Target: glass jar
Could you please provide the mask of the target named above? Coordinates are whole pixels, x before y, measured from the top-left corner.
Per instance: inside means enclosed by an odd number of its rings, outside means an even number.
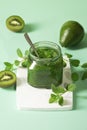
[[[53,84],[57,86],[60,84],[61,84],[63,75],[63,60],[60,47],[56,44],[52,42],[46,41],[40,41],[42,42],[38,42],[34,44],[35,47],[39,55],[39,57],[36,56],[32,48],[30,46],[29,53],[29,59],[28,57],[30,64],[28,67],[28,73],[27,80],[30,85],[37,88],[51,88],[51,84]]]

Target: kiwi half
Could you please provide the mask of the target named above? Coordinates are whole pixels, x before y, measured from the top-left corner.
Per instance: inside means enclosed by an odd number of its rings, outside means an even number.
[[[11,72],[13,71],[6,70],[4,70],[0,72],[0,87],[9,87],[16,84],[16,77],[15,73]]]
[[[8,29],[12,31],[17,32],[21,31],[24,27],[25,23],[23,19],[19,16],[15,15],[13,15],[9,17],[6,19],[6,25]]]

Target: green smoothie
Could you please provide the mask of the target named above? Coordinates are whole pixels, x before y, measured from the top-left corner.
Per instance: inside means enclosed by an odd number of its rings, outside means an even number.
[[[37,57],[32,49],[30,49],[29,60],[31,63],[29,67],[28,68],[28,82],[31,86],[39,88],[51,88],[51,84],[59,85],[62,81],[63,67],[63,60],[61,52],[60,54],[60,49],[56,44],[56,48],[55,46],[54,48],[55,44],[51,43],[50,47],[49,45],[44,43],[43,45],[42,43],[40,47],[40,45],[36,47],[37,52],[39,56],[39,58]]]

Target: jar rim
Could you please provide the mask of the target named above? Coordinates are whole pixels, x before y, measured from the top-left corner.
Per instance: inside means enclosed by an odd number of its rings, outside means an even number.
[[[40,58],[32,54],[33,50],[31,46],[29,49],[31,58],[32,58],[36,61],[54,61],[58,59],[59,57],[60,59],[61,54],[61,50],[60,46],[56,43],[48,41],[39,41],[34,43],[35,48],[38,48],[42,46],[42,47],[49,47],[53,48],[53,49],[58,51],[58,55],[54,57],[50,58]],[[43,45],[44,43],[44,46]]]

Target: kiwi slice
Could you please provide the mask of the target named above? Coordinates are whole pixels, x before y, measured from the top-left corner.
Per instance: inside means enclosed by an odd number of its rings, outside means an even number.
[[[0,87],[8,87],[16,84],[16,77],[15,73],[11,72],[13,71],[6,70],[4,70],[0,72]]]
[[[19,16],[15,15],[11,16],[6,19],[6,25],[8,29],[15,32],[19,32],[20,31],[24,28],[25,24],[24,20]]]

